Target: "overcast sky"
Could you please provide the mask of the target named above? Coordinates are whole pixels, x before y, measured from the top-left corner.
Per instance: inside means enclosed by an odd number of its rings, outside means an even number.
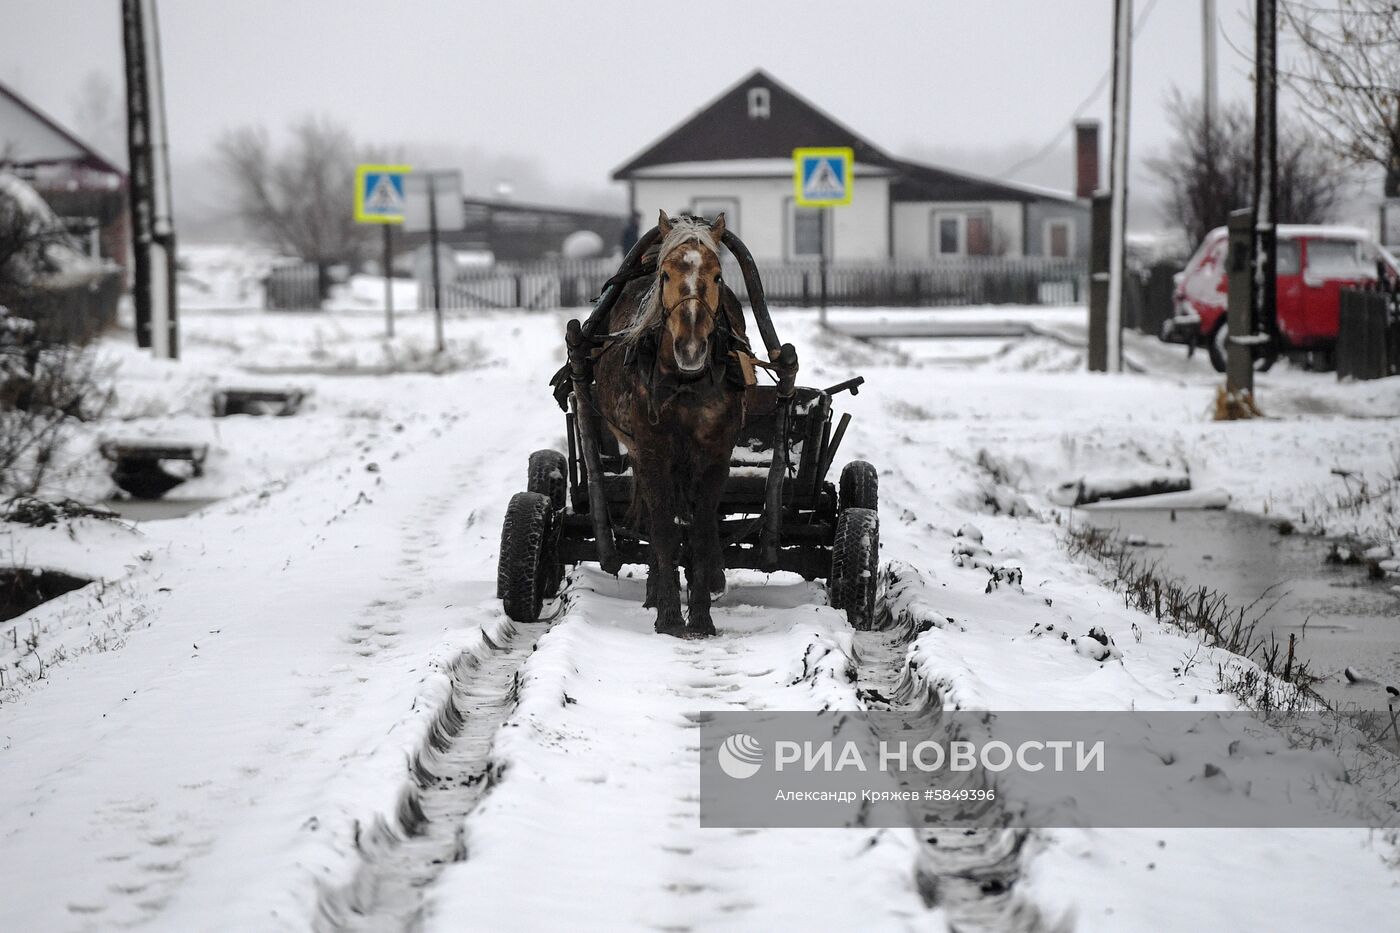
[[[177,168],[206,157],[219,133],[235,125],[263,124],[274,130],[307,111],[325,113],[348,122],[362,141],[395,145],[437,143],[478,154],[497,172],[530,176],[523,186],[573,199],[608,189],[610,171],[754,67],[760,66],[889,152],[950,163],[994,176],[1055,137],[1109,67],[1112,0],[955,0],[662,3],[422,0],[163,0],[160,5],[170,136]],[[5,28],[0,33],[0,77],[62,121],[72,124],[82,81],[95,70],[121,88],[119,0],[5,0]],[[1161,104],[1173,83],[1197,94],[1201,78],[1200,0],[1135,0],[1138,16],[1152,8],[1137,41],[1133,77],[1133,145],[1136,158],[1160,149],[1167,133]],[[1226,41],[1220,44],[1221,97],[1248,96],[1247,65]],[[1067,138],[1059,153],[1019,174],[1022,180],[1071,188]],[[1238,45],[1250,46],[1243,0],[1219,0],[1221,26]],[[1085,114],[1106,119],[1109,94],[1105,91]]]

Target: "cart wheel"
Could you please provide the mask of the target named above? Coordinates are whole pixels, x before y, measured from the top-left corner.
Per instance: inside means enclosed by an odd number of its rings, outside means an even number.
[[[534,451],[529,458],[527,489],[531,492],[543,494],[549,499],[553,509],[557,512],[565,507],[568,466],[565,456],[560,452],[550,449]]]
[[[855,460],[846,464],[841,473],[839,489],[839,508],[842,512],[850,508],[860,508],[878,512],[878,473],[871,463],[861,460]]]
[[[828,580],[829,602],[835,608],[844,610],[852,627],[859,630],[870,630],[875,617],[875,597],[878,580],[879,521],[875,511],[862,508],[850,508],[842,511],[838,517],[833,545],[831,574]]]
[[[509,502],[503,525],[498,567],[497,591],[508,617],[517,622],[533,622],[538,620],[543,601],[551,578],[555,577],[552,558],[553,514],[548,497],[535,492],[522,492],[514,495]]]

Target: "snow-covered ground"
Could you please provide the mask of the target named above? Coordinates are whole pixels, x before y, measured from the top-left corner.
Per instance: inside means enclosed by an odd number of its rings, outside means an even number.
[[[1266,421],[1226,424],[1209,421],[1217,379],[1201,356],[1132,339],[1127,354],[1148,372],[1111,377],[1082,374],[1075,337],[1082,310],[996,311],[1034,319],[1056,335],[951,346],[856,341],[820,332],[811,311],[777,312],[778,331],[802,353],[804,384],[826,386],[861,373],[868,385],[837,403],[856,417],[838,460],[866,458],[881,468],[882,559],[908,562],[924,580],[917,597],[943,620],[904,646],[851,630],[814,583],[733,572],[712,640],[683,642],[652,635],[637,573],[615,580],[586,567],[575,572],[551,622],[514,626],[493,592],[501,516],[534,448],[564,446],[564,424],[545,383],[561,361],[564,313],[461,313],[448,320],[448,354],[433,358],[431,316],[406,313],[391,344],[371,311],[315,314],[192,312],[183,316],[184,360],[153,363],[115,336],[100,349],[117,371],[114,415],[74,441],[62,490],[97,500],[113,491],[95,447],[100,437],[164,437],[210,444],[207,472],[170,495],[220,500],[193,516],[132,526],[92,520],[43,529],[0,526],[0,546],[17,562],[101,579],[0,627],[0,789],[0,930],[406,929],[864,929],[1305,930],[1390,928],[1400,908],[1400,856],[1387,833],[1355,830],[1051,830],[1020,836],[1009,860],[1010,893],[960,898],[958,864],[913,830],[700,830],[693,718],[706,710],[862,709],[862,685],[913,679],[924,697],[965,709],[1234,709],[1238,702],[1218,684],[1217,663],[1240,664],[1138,614],[1063,550],[1054,493],[1067,481],[1189,474],[1195,489],[1225,488],[1237,507],[1379,537],[1388,520],[1378,508],[1325,509],[1344,486],[1334,469],[1378,477],[1394,467],[1400,380],[1347,385],[1285,367],[1258,380]],[[208,417],[215,388],[290,385],[312,391],[303,412],[292,418]],[[1122,655],[1099,660],[1043,632],[1049,624],[1078,636],[1102,626]],[[991,588],[984,565],[1020,568],[1022,586]]]

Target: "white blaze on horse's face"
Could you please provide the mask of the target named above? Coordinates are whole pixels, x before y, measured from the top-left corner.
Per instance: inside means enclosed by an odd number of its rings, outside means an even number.
[[[722,278],[719,257],[707,246],[692,238],[670,251],[659,263],[662,305],[667,311],[661,350],[672,359],[677,370],[686,374],[697,374],[707,368],[710,339],[715,329],[720,307]],[[720,216],[711,227],[717,241],[724,232],[723,220]]]

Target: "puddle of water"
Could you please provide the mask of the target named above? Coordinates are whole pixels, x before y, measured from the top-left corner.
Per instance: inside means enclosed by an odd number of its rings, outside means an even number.
[[[1158,564],[1163,574],[1225,593],[1231,606],[1243,607],[1264,596],[1257,609],[1276,602],[1256,628],[1256,634],[1267,639],[1271,631],[1285,646],[1290,632],[1299,635],[1297,654],[1327,678],[1317,689],[1329,702],[1341,706],[1385,709],[1384,684],[1400,685],[1400,601],[1383,582],[1369,581],[1365,566],[1328,566],[1323,560],[1331,544],[1324,538],[1279,534],[1273,521],[1249,514],[1224,510],[1184,511],[1114,508],[1082,511],[1083,521],[1148,544],[1132,548],[1142,559]],[[1347,666],[1378,683],[1348,685],[1342,673]]]
[[[165,499],[151,500],[136,499],[110,500],[103,504],[125,520],[137,523],[181,518],[199,511],[219,501],[215,498]]]
[[[12,620],[47,601],[87,585],[92,581],[59,571],[24,568],[0,568],[0,621]]]

